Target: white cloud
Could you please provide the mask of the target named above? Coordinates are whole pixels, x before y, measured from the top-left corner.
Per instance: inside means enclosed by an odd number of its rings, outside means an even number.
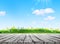
[[[0,16],[3,16],[7,13],[5,11],[0,11]]]
[[[50,13],[54,13],[55,11],[51,8],[47,8],[44,10],[46,11],[44,12],[49,14]]]
[[[53,13],[56,12],[51,8],[46,8],[44,9],[38,9],[33,11],[32,14],[39,15],[41,15]]]
[[[44,15],[45,13],[44,9],[40,9],[39,13],[41,14],[39,15]]]
[[[56,18],[52,16],[48,16],[47,18],[44,18],[44,20],[54,20]]]
[[[35,10],[35,12],[34,10],[32,14],[34,14],[39,15],[40,13],[40,11],[39,10]]]

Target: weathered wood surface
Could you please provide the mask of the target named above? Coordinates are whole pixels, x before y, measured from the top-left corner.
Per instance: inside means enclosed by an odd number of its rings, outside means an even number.
[[[60,34],[0,34],[0,44],[60,44]]]

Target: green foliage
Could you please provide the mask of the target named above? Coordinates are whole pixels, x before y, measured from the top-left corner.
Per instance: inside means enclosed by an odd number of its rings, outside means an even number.
[[[0,33],[9,33],[9,30],[0,30]]]
[[[0,33],[60,33],[60,32],[57,28],[56,30],[50,29],[50,30],[46,28],[30,28],[32,29],[27,28],[23,28],[19,29],[19,28],[12,27],[12,28],[4,30],[0,30]]]

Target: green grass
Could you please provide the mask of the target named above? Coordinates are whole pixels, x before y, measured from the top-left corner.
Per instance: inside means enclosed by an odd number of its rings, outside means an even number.
[[[51,29],[50,30],[46,28],[30,28],[32,29],[26,28],[20,28],[22,29],[16,28],[12,28],[8,29],[4,30],[5,29],[1,30],[0,29],[0,33],[60,33],[60,30],[56,29],[55,30]]]

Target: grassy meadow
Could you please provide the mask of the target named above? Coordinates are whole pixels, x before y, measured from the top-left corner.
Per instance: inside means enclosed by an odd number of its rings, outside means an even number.
[[[60,30],[58,29],[53,30],[51,27],[51,29],[45,28],[19,28],[11,27],[13,28],[8,29],[10,28],[0,30],[0,33],[60,33]]]

